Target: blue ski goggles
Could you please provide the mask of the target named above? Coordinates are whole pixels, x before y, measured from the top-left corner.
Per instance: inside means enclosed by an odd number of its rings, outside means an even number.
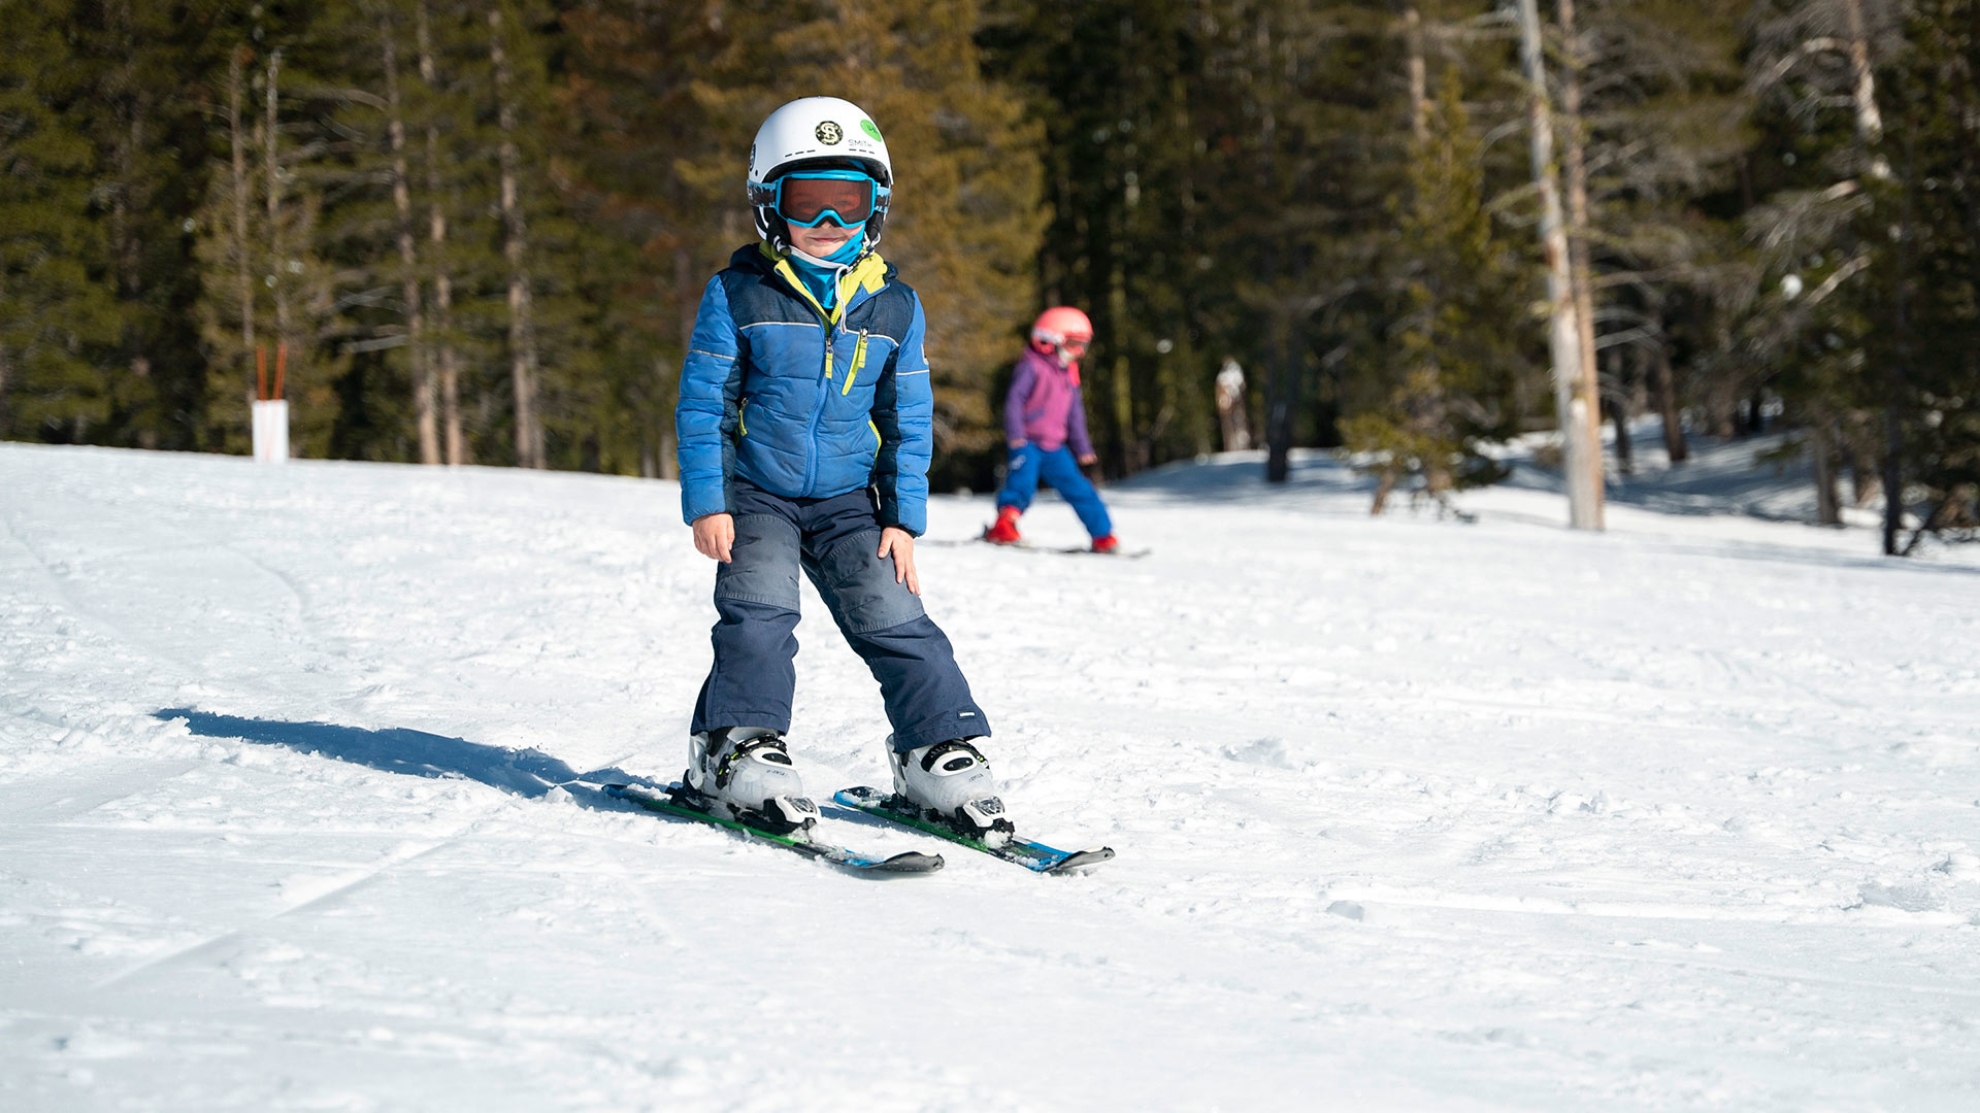
[[[870,219],[877,208],[884,209],[889,192],[865,173],[853,170],[822,170],[791,173],[775,181],[775,210],[791,227],[814,228],[829,219],[848,230],[857,231]]]

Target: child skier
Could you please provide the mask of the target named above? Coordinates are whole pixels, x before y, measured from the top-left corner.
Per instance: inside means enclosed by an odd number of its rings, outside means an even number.
[[[683,507],[699,552],[716,560],[714,662],[694,708],[684,796],[696,807],[781,832],[807,829],[816,816],[786,747],[795,687],[800,567],[814,584],[844,636],[877,679],[893,731],[887,741],[896,794],[915,807],[978,836],[1011,831],[985,758],[972,742],[991,733],[943,633],[923,611],[912,540],[924,530],[933,409],[921,303],[875,250],[888,212],[893,176],[882,133],[863,110],[840,98],[810,97],[783,105],[763,121],[752,147],[747,185],[760,242],[742,247],[705,288],[681,377],[677,424]]]
[[[1030,346],[1018,362],[1005,405],[1005,428],[1011,453],[1005,483],[997,498],[998,518],[985,532],[984,540],[1008,545],[1022,540],[1016,522],[1031,503],[1041,477],[1068,501],[1091,536],[1093,552],[1110,553],[1118,550],[1107,509],[1079,467],[1097,462],[1086,427],[1077,361],[1086,351],[1094,332],[1087,316],[1075,307],[1054,307],[1041,314],[1033,325]]]

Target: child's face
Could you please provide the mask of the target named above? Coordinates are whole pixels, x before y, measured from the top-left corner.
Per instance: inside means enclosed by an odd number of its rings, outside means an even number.
[[[823,259],[838,251],[851,237],[853,233],[828,219],[813,228],[806,228],[793,226],[789,228],[792,242],[797,249],[815,258]]]

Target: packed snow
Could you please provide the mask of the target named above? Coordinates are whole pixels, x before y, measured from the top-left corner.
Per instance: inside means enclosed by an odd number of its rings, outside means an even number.
[[[1046,877],[827,805],[822,835],[868,850],[941,850],[941,873],[876,881],[604,797],[600,781],[679,776],[689,709],[708,661],[712,565],[692,551],[673,484],[591,476],[224,458],[5,444],[0,460],[0,1105],[11,1110],[1586,1110],[1969,1110],[1980,1108],[1980,554],[1932,546],[1916,561],[1878,558],[1874,533],[1762,520],[1736,490],[1752,448],[1728,445],[1678,480],[1619,484],[1605,535],[1569,533],[1561,500],[1530,467],[1510,486],[1461,497],[1471,523],[1422,508],[1369,519],[1367,484],[1323,455],[1302,455],[1288,487],[1265,488],[1256,457],[1221,457],[1156,472],[1107,492],[1136,561],[930,543],[917,551],[926,592],[997,732],[986,747],[1024,832],[1059,846],[1113,845],[1120,857],[1087,873]],[[878,693],[808,588],[793,749],[814,796],[885,778]],[[993,513],[983,495],[934,499],[930,540],[969,538]],[[1042,544],[1082,539],[1068,507],[1045,499],[1024,521]]]

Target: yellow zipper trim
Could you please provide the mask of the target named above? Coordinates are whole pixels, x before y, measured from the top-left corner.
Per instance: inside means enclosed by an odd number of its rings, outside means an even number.
[[[875,437],[876,443],[875,451],[877,453],[884,443],[884,441],[875,423],[870,418],[867,424]]]
[[[862,329],[859,333],[852,362],[846,379],[841,390],[842,396],[848,395],[865,360],[868,340],[868,330]],[[829,378],[829,358],[828,360],[828,380]]]
[[[745,398],[741,402],[739,408],[738,416],[740,435],[746,437],[747,435],[746,418],[746,411],[749,399]]]

